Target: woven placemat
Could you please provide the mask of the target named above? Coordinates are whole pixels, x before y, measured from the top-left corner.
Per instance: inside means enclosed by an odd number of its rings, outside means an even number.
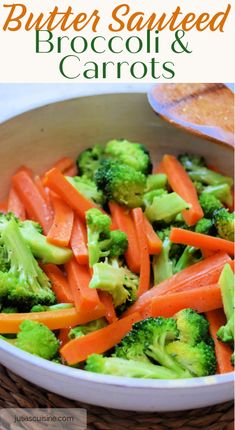
[[[81,407],[87,409],[88,421],[88,430],[183,430],[191,430],[195,429],[206,430],[233,430],[233,402],[227,402],[216,406],[193,410],[167,413],[141,413],[116,410],[93,406],[79,402],[69,400],[40,388],[31,384],[0,365],[0,408],[18,407],[27,408],[45,407],[68,408]]]

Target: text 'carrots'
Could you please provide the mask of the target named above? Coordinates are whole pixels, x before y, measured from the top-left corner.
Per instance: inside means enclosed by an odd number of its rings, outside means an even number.
[[[79,264],[86,265],[88,265],[89,261],[88,255],[87,240],[87,233],[86,228],[84,222],[79,219],[79,217],[75,216],[74,221],[70,243],[74,256]]]
[[[52,215],[50,210],[47,204],[39,192],[35,184],[29,174],[25,171],[20,171],[12,177],[12,182],[15,189],[26,210],[27,213],[32,220],[39,222],[43,229],[45,234],[47,234],[51,226],[52,222]]]
[[[73,296],[70,290],[70,287],[66,278],[63,273],[56,265],[52,264],[43,264],[42,267],[44,271],[50,280],[52,285],[52,289],[56,296],[57,302],[60,303],[73,303],[74,301]]]
[[[24,206],[16,191],[14,187],[11,187],[9,195],[8,204],[8,212],[12,212],[22,221],[24,221],[26,218],[26,214]]]
[[[203,217],[203,212],[199,202],[196,189],[189,176],[177,158],[171,155],[165,155],[163,158],[163,167],[168,179],[168,181],[172,189],[184,199],[187,203],[191,204],[191,208],[188,210],[184,210],[182,214],[186,222],[189,226],[193,225]]]
[[[48,187],[57,194],[81,217],[81,219],[85,220],[86,211],[92,208],[97,207],[93,202],[87,199],[72,186],[66,179],[63,175],[57,168],[54,168],[45,174],[44,185]]]
[[[115,225],[117,225],[119,229],[126,233],[128,238],[128,248],[125,254],[126,261],[130,270],[136,273],[140,273],[140,252],[138,240],[134,223],[130,213],[127,209],[113,202],[109,202],[109,206],[112,218],[114,221]]]
[[[136,312],[135,314],[119,320],[116,322],[94,332],[81,337],[80,338],[76,338],[67,343],[60,351],[62,356],[66,361],[70,365],[86,360],[88,356],[94,353],[103,353],[111,348],[121,341],[121,340],[131,329],[133,324],[141,319],[140,315]]]
[[[221,308],[222,306],[221,290],[218,284],[211,285],[193,289],[189,291],[183,291],[179,292],[157,297],[152,300],[150,308],[150,316],[155,317],[160,316],[167,317],[171,317],[177,312],[183,309],[187,308],[191,308],[200,313],[201,313]]]
[[[235,371],[231,363],[231,358],[232,350],[229,345],[222,342],[218,340],[217,336],[217,332],[221,326],[225,324],[226,320],[224,315],[223,310],[215,310],[206,313],[206,317],[209,323],[209,330],[212,337],[214,341],[215,346],[215,350],[217,362],[217,367],[218,373],[222,374],[225,373]]]
[[[177,228],[171,228],[170,239],[173,243],[177,243],[187,245],[193,246],[197,248],[205,248],[216,252],[221,251],[225,252],[230,255],[234,256],[234,243],[230,241],[224,239],[206,235],[200,233],[194,232],[188,230]]]
[[[72,209],[62,200],[58,197],[51,193],[51,199],[54,211],[54,217],[52,225],[47,235],[47,241],[55,245],[63,247],[67,247],[69,244],[73,226],[74,214]]]
[[[231,261],[230,257],[224,253],[218,253],[201,261],[177,273],[170,278],[155,286],[141,296],[125,313],[126,316],[133,312],[142,311],[149,306],[153,298],[163,295],[183,291],[188,291],[197,288],[212,284],[217,283],[222,270],[225,264]]]
[[[146,233],[145,219],[141,208],[136,208],[132,210],[132,215],[134,222],[139,246],[141,262],[140,265],[140,271],[139,286],[137,292],[137,296],[139,297],[150,288],[150,258],[149,254],[148,243]]]

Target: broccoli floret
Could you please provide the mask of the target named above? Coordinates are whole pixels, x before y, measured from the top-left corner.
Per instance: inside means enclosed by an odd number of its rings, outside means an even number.
[[[167,175],[163,174],[151,174],[153,175],[148,175],[146,185],[146,193],[152,191],[152,190],[163,189],[166,187],[167,183]]]
[[[220,237],[227,240],[234,241],[235,227],[235,212],[231,213],[226,209],[222,208],[220,209],[214,213],[214,222],[218,233]]]
[[[206,341],[207,343],[208,338],[208,334],[209,324],[205,317],[199,314],[191,308],[180,310],[174,317],[176,320],[177,327],[179,331],[179,340],[187,343],[191,345],[195,345],[201,341]]]
[[[16,218],[11,212],[6,215],[0,215],[0,235],[3,228],[9,221],[13,219],[17,224],[20,230],[22,236],[27,245],[29,246],[32,252],[35,257],[40,259],[45,263],[50,263],[59,265],[64,264],[70,260],[72,256],[72,251],[68,248],[64,248],[53,245],[48,242],[46,236],[43,235],[41,226],[37,223],[32,221],[27,220],[23,222]],[[5,261],[1,257],[1,245],[0,248],[0,261]],[[0,271],[1,269],[1,262],[0,264]]]
[[[213,185],[215,186],[209,186],[203,187],[202,193],[213,195],[218,199],[224,204],[228,206],[231,206],[233,201],[233,198],[230,185],[226,183],[222,183],[224,184]]]
[[[174,269],[174,273],[180,272],[182,270],[200,261],[202,257],[201,250],[191,246],[186,246],[182,254],[176,263]]]
[[[6,306],[15,306],[20,309],[27,310],[36,304],[43,304],[50,305],[55,303],[55,296],[51,288],[50,282],[46,275],[39,266],[30,249],[25,242],[18,226],[14,219],[12,219],[1,226],[1,234],[0,238],[1,242],[5,248],[10,262],[10,268],[8,272],[0,272],[0,303]]]
[[[112,357],[105,357],[101,355],[97,354],[93,354],[88,357],[85,367],[85,370],[92,372],[104,374],[109,375],[122,376],[134,378],[157,379],[175,379],[180,378],[178,374],[162,366],[155,365],[151,363],[144,362],[132,360],[126,360],[122,358]]]
[[[69,303],[60,303],[50,306],[43,305],[39,304],[32,307],[30,311],[31,312],[44,312],[57,310],[68,309],[73,307],[73,304]]]
[[[146,182],[146,178],[144,174],[125,164],[121,164],[117,161],[107,159],[102,162],[100,167],[96,172],[95,177],[95,181],[97,185],[98,189],[103,191],[108,200],[113,200],[121,204],[131,208],[142,206],[142,202],[143,196],[145,190]]]
[[[99,209],[92,208],[86,212],[86,218],[88,237],[88,244],[89,262],[90,268],[102,258],[107,257],[118,257],[124,253],[128,245],[128,241],[127,237],[125,233],[118,230],[110,232],[111,221],[110,216],[103,214]]]
[[[197,377],[210,375],[215,374],[216,370],[216,359],[213,347],[202,341],[193,346],[191,344],[179,341],[175,341],[170,343],[166,346],[166,352],[181,366],[189,371],[192,375]]]
[[[226,264],[221,274],[219,279],[219,283],[221,290],[223,304],[224,312],[226,316],[227,321],[225,325],[220,328],[217,333],[218,338],[224,342],[230,342],[234,340],[234,282],[235,278],[232,270],[229,264]]]
[[[132,330],[126,335],[118,345],[116,345],[115,350],[113,356],[129,360],[136,360],[150,363],[151,361],[145,353],[146,345],[146,340],[145,335],[142,330],[139,330],[133,327]]]
[[[193,181],[193,183],[196,189],[198,195],[199,195],[204,191],[205,187],[201,182],[197,181]]]
[[[204,157],[193,154],[184,153],[186,154],[179,155],[178,158],[180,162],[187,171],[191,171],[193,169],[200,167],[206,167],[206,165]]]
[[[199,201],[203,211],[206,218],[212,218],[215,211],[223,207],[222,203],[213,195],[209,194],[206,194],[202,193],[199,198]]]
[[[186,202],[177,194],[177,193],[173,192],[168,194],[157,197],[154,198],[152,204],[146,208],[145,213],[150,222],[159,221],[171,222],[178,213],[186,209],[190,209],[190,205]]]
[[[162,247],[161,251],[159,255],[154,255],[153,257],[152,264],[154,279],[154,285],[156,285],[171,277],[173,274],[173,262],[171,261],[169,256],[171,247],[171,243],[168,237],[166,237],[163,241],[162,243]]]
[[[112,296],[115,307],[119,306],[126,302],[126,301],[135,299],[139,281],[139,278],[128,269],[125,267],[119,267],[116,263],[112,265],[107,262],[94,264],[93,269],[93,275],[89,285],[90,288],[98,289],[109,292]]]
[[[69,339],[72,339],[84,336],[85,335],[91,333],[104,327],[107,326],[107,323],[105,318],[101,318],[90,322],[85,325],[80,325],[75,327],[70,330],[68,335]]]
[[[50,330],[44,325],[35,321],[25,320],[20,326],[20,331],[17,335],[17,339],[15,345],[19,348],[30,353],[41,357],[50,360],[56,355],[59,347],[59,342],[54,333]]]
[[[96,183],[92,180],[89,178],[85,176],[78,176],[72,177],[66,176],[66,178],[70,183],[72,185],[84,196],[88,199],[91,200],[97,204],[102,206],[105,202],[105,197],[102,191],[97,189]]]
[[[154,190],[147,192],[143,195],[143,203],[145,207],[146,208],[152,204],[155,197],[159,197],[168,194],[166,190],[164,189],[157,189],[155,190]]]
[[[197,223],[195,227],[195,232],[203,234],[209,235],[213,233],[214,224],[213,220],[206,218],[201,218]]]
[[[146,175],[151,172],[152,168],[152,164],[149,152],[146,147],[142,144],[138,143],[134,143],[127,140],[113,140],[108,142],[105,148],[105,154],[113,158],[118,160],[119,163],[128,165],[129,166],[137,171],[141,172]]]
[[[89,148],[81,152],[77,159],[77,164],[79,172],[80,175],[84,175],[89,178],[93,180],[94,175],[100,164],[100,163],[104,156],[104,147],[100,145],[95,145],[91,148]]]

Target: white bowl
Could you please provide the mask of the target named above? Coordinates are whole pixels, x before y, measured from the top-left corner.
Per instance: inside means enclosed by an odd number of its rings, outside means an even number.
[[[165,123],[154,114],[148,105],[146,96],[142,94],[111,94],[106,95],[86,97],[53,104],[25,113],[6,122],[0,126],[1,198],[5,198],[9,184],[10,176],[19,165],[27,164],[40,173],[53,164],[56,159],[66,155],[76,157],[81,150],[96,143],[104,143],[110,139],[124,137],[131,140],[145,143],[153,154],[153,159],[156,163],[164,153],[194,152],[205,156],[209,162],[231,176],[233,172],[233,158],[231,148],[221,144],[213,143],[185,133]],[[0,362],[14,372],[39,386],[69,398],[101,406],[121,409],[141,411],[169,411],[203,407],[230,400],[233,396],[233,373],[185,380],[146,380],[107,376],[84,371],[52,363],[24,352],[0,340]]]

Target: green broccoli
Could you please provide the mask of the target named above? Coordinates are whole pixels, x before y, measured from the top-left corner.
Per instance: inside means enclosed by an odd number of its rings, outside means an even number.
[[[0,235],[3,228],[9,221],[13,219],[17,223],[23,238],[26,243],[30,248],[32,252],[35,257],[41,259],[45,263],[50,263],[59,265],[64,264],[70,260],[72,256],[72,251],[68,248],[64,248],[53,245],[48,242],[46,236],[43,235],[41,226],[37,223],[32,221],[27,220],[23,222],[16,218],[14,214],[9,213],[5,215],[0,214]],[[1,266],[5,260],[1,257],[2,248],[0,244],[0,270],[4,271]]]
[[[0,303],[6,306],[15,306],[20,310],[29,310],[33,305],[40,304],[50,305],[55,303],[55,296],[51,288],[50,282],[46,275],[39,266],[30,249],[24,240],[19,227],[14,219],[12,219],[1,226],[0,243],[5,247],[7,258],[11,264],[8,272],[0,272]]]
[[[167,176],[164,174],[152,174],[147,176],[146,187],[145,193],[149,192],[153,190],[161,189],[165,189],[167,185]]]
[[[198,262],[202,259],[202,255],[200,249],[190,246],[186,246],[182,254],[176,263],[174,269],[174,273],[180,272],[182,270]]]
[[[85,150],[81,152],[77,159],[77,165],[79,172],[80,175],[84,175],[89,178],[92,179],[94,178],[94,175],[99,166],[101,161],[104,157],[104,147],[100,145],[95,145],[91,148],[85,149]]]
[[[7,307],[2,308],[0,312],[3,313],[11,314],[14,313],[18,313],[18,309],[15,307],[11,306],[11,307],[9,306]]]
[[[93,275],[89,285],[90,288],[98,289],[109,292],[112,296],[115,308],[121,305],[127,301],[135,299],[137,291],[139,280],[138,276],[132,273],[128,268],[124,267],[119,267],[117,262],[115,260],[114,263],[110,264],[106,262],[96,263],[93,267]]]
[[[66,178],[70,184],[74,186],[83,196],[101,206],[105,203],[105,197],[102,191],[97,189],[96,183],[92,180],[89,178],[85,176],[78,176],[72,177],[66,176]]]
[[[222,203],[213,195],[209,194],[206,194],[202,193],[199,197],[199,201],[203,211],[206,218],[212,218],[215,211],[223,207]]]
[[[189,175],[193,181],[201,182],[205,184],[212,185],[217,185],[226,183],[230,186],[232,186],[233,182],[232,178],[228,177],[216,172],[211,170],[206,167],[204,158],[196,155],[191,154],[184,154],[177,157],[183,166],[189,173]]]
[[[170,343],[166,346],[166,353],[173,359],[178,363],[178,365],[187,370],[193,376],[199,377],[204,376],[215,374],[216,370],[216,359],[214,349],[212,346],[202,341],[198,343],[194,346],[188,343],[179,341],[175,341]]]
[[[209,235],[213,234],[214,224],[213,220],[207,218],[203,218],[199,220],[195,226],[195,232],[203,234]]]
[[[132,360],[127,360],[122,358],[114,357],[105,357],[99,354],[93,354],[88,357],[85,367],[86,372],[87,371],[109,375],[122,376],[133,378],[158,379],[175,379],[179,378],[178,373],[159,365],[155,365],[151,363]]]
[[[235,212],[231,213],[227,209],[223,208],[214,212],[214,222],[218,233],[220,237],[227,240],[234,241],[235,227]]]
[[[154,198],[152,204],[146,208],[145,213],[150,222],[159,221],[163,220],[166,222],[171,222],[178,213],[186,209],[190,209],[190,205],[186,202],[176,193],[172,191],[172,193],[162,195]]]
[[[102,258],[107,257],[118,257],[123,254],[127,248],[128,244],[128,240],[126,234],[118,230],[114,231],[110,231],[111,221],[110,216],[103,214],[99,209],[93,208],[86,212],[86,218],[88,237],[88,244],[89,262],[90,268]]]
[[[144,332],[135,328],[135,326],[133,326],[131,331],[126,335],[118,345],[116,345],[115,350],[113,356],[129,360],[134,360],[146,362],[150,363],[151,361],[145,352],[146,348],[146,338]]]
[[[169,256],[170,252],[171,246],[172,245],[169,239],[169,237],[165,237],[162,243],[162,249],[159,255],[157,255],[157,254],[153,256],[152,264],[154,279],[154,285],[156,285],[171,277],[173,274],[173,263]]]
[[[30,312],[44,312],[57,310],[68,309],[73,307],[73,304],[69,303],[60,303],[53,305],[49,306],[38,304],[39,305],[35,305],[31,308]]]
[[[179,340],[187,343],[193,346],[202,341],[207,342],[208,338],[209,323],[203,315],[199,314],[191,308],[187,308],[180,311],[173,316],[176,320],[177,327],[179,331]]]
[[[158,197],[169,194],[168,193],[167,190],[159,188],[159,189],[152,190],[144,193],[143,198],[143,203],[145,207],[145,208],[151,205],[152,204],[155,197]]]
[[[91,333],[104,327],[107,326],[107,323],[105,318],[101,318],[90,322],[85,325],[80,325],[70,329],[68,337],[70,338],[68,339],[72,339],[84,336],[85,335]]]
[[[111,159],[107,159],[102,162],[95,174],[95,179],[98,189],[103,191],[108,200],[112,200],[131,208],[142,206],[142,200],[146,185],[146,178],[144,174],[125,164],[121,164],[117,161]]]
[[[234,282],[235,278],[232,270],[229,264],[226,264],[221,274],[218,282],[220,286],[221,290],[223,304],[224,312],[226,316],[227,321],[225,325],[218,330],[217,335],[220,340],[224,342],[232,342],[234,339]]]
[[[50,330],[44,325],[38,322],[29,320],[26,320],[21,323],[19,332],[16,339],[15,346],[21,349],[30,353],[49,360],[53,359],[56,355],[58,351],[59,347],[59,342],[54,333]]]
[[[230,185],[226,183],[216,185],[203,187],[202,191],[204,194],[208,194],[213,195],[224,204],[228,206],[231,206],[233,201],[233,198]]]
[[[124,164],[146,175],[151,172],[152,168],[152,164],[149,152],[146,147],[142,144],[138,143],[134,143],[127,140],[110,140],[106,145],[105,150],[105,154],[117,160],[120,164]]]

